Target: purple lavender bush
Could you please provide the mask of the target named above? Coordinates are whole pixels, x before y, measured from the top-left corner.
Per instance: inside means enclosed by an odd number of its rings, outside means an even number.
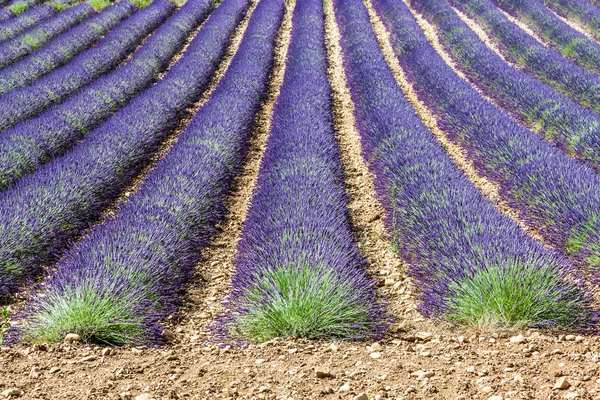
[[[0,24],[0,41],[4,41],[10,39],[25,30],[49,18],[55,14],[55,8],[48,4],[43,4],[32,9],[24,13],[17,17]]]
[[[585,109],[528,74],[510,66],[484,44],[478,37],[458,16],[444,0],[412,0],[411,2],[418,12],[422,13],[438,30],[442,44],[471,82],[496,101],[517,119],[538,131],[549,141],[553,143],[570,155],[587,163],[600,173],[600,115]]]
[[[217,332],[226,340],[263,341],[276,337],[296,336],[316,339],[334,337],[349,339],[380,337],[389,320],[375,297],[374,283],[367,275],[365,261],[359,252],[350,227],[339,152],[334,135],[331,102],[331,90],[326,72],[327,58],[324,40],[324,16],[322,0],[304,0],[298,2],[294,13],[284,81],[273,112],[273,120],[252,200],[234,262],[236,270],[232,279],[231,294],[227,302],[228,312],[220,319]]]
[[[85,19],[97,13],[96,11],[89,3],[82,3],[57,14],[49,19],[37,25],[15,37],[7,41],[0,43],[0,69],[5,67],[17,61],[35,50],[40,48],[53,38],[80,23]]]
[[[598,40],[600,40],[600,8],[589,3],[585,0],[542,0],[545,5],[563,17],[577,22],[582,25]]]
[[[93,47],[77,56],[67,64],[36,80],[24,87],[9,91],[0,96],[0,130],[7,128],[19,121],[33,116],[53,104],[61,101],[98,77],[113,69],[133,51],[139,43],[168,17],[173,11],[175,6],[170,0],[156,0],[148,6],[117,26],[108,33]],[[8,78],[5,82],[0,81],[0,92],[7,87],[21,86],[28,81],[33,79],[47,69],[48,63],[40,68],[39,57],[30,57],[11,66],[0,72],[0,77],[8,74]],[[4,73],[11,69],[11,73]]]
[[[334,0],[334,7],[341,35],[341,43],[347,80],[353,102],[356,125],[361,137],[363,155],[375,177],[377,195],[386,210],[386,224],[396,247],[410,266],[409,273],[416,279],[420,294],[420,310],[424,315],[472,326],[565,326],[583,328],[591,325],[596,319],[590,307],[592,301],[590,293],[579,284],[570,282],[566,276],[573,271],[564,258],[549,250],[523,232],[516,223],[495,209],[468,180],[421,121],[397,84],[380,50],[365,7],[360,0]]]
[[[597,275],[600,262],[600,177],[590,168],[567,156],[540,136],[533,134],[486,100],[466,82],[457,76],[430,44],[418,26],[410,11],[404,4],[389,0],[374,0],[373,4],[391,34],[391,42],[397,57],[421,98],[436,116],[440,127],[447,132],[451,140],[465,149],[469,159],[473,160],[478,171],[500,186],[500,195],[519,211],[521,218],[537,229],[544,238],[559,251],[571,255],[583,265],[594,268],[593,275]]]
[[[95,16],[90,18],[65,32],[48,43],[44,47],[21,60],[0,70],[0,96],[5,93],[16,88],[24,86],[67,62],[82,51],[88,48],[110,30],[137,10],[134,4],[125,0],[108,7]]]
[[[54,263],[73,238],[98,219],[103,211],[137,175],[149,161],[179,119],[204,91],[226,50],[230,37],[249,5],[249,0],[226,0],[214,11],[191,43],[184,55],[157,84],[141,93],[132,101],[91,132],[68,153],[46,164],[31,175],[25,177],[8,190],[0,194],[0,300],[17,291],[20,282],[40,272],[40,266]]]
[[[181,49],[187,37],[207,16],[211,8],[211,2],[207,0],[190,0],[149,37],[133,54],[128,62],[116,70],[95,80],[80,92],[32,119],[23,121],[12,128],[0,133],[0,191],[4,190],[26,174],[30,173],[49,160],[62,154],[77,142],[88,134],[90,130],[121,108],[131,99],[155,80],[159,72],[164,70],[175,53]],[[3,107],[2,114],[10,123],[12,116],[19,115],[20,109],[14,108],[21,104],[23,112],[36,110],[28,101],[37,102],[37,107],[43,107],[52,101],[51,94],[55,93],[58,98],[63,98],[71,92],[71,83],[85,82],[85,69],[81,70],[82,74],[64,75],[61,68],[41,80],[41,95],[31,93],[22,95],[23,104],[14,99],[23,92],[15,91],[5,95],[12,108]]]
[[[589,39],[583,34],[575,30],[555,16],[544,6],[540,0],[494,0],[495,4],[510,14],[522,20],[528,25],[541,37],[565,56],[570,58],[579,65],[584,68],[596,73],[600,73],[600,44]]]
[[[272,63],[276,36],[282,20],[284,0],[262,0],[253,13],[241,44],[229,67],[210,98],[198,111],[170,151],[147,176],[142,186],[117,213],[116,217],[95,229],[56,266],[57,272],[49,277],[40,295],[33,295],[24,314],[24,328],[19,332],[23,341],[60,341],[66,332],[76,332],[86,340],[120,345],[127,343],[158,344],[162,342],[160,321],[176,311],[183,290],[201,256],[201,249],[206,246],[215,231],[215,224],[225,216],[224,198],[233,179],[242,164],[253,125],[254,117],[265,95]],[[226,0],[220,7],[232,6]]]
[[[600,76],[581,68],[569,59],[564,57],[557,51],[550,47],[546,47],[522,30],[499,11],[490,0],[450,0],[452,4],[478,23],[494,41],[503,55],[510,61],[536,77],[582,105],[596,112],[600,112]]]

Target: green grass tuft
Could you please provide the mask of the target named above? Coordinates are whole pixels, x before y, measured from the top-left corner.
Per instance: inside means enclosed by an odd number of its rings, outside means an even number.
[[[33,313],[28,319],[28,323],[23,329],[22,342],[49,342],[54,343],[62,341],[65,335],[69,333],[77,333],[84,341],[118,345],[122,345],[143,342],[145,334],[142,325],[142,318],[130,316],[130,306],[125,299],[96,293],[88,289],[76,289],[66,293],[62,293],[60,297],[45,300],[46,307]]]
[[[47,4],[49,5],[55,9],[58,12],[64,11],[70,7],[68,4],[57,2],[51,2]]]
[[[352,287],[343,279],[330,271],[326,271],[321,267],[302,267],[293,265],[291,266],[282,266],[273,271],[266,271],[259,281],[247,290],[242,306],[248,311],[235,316],[236,330],[244,337],[254,342],[261,342],[278,337],[303,337],[311,339],[350,338],[372,331],[372,317],[368,309],[354,300]]]
[[[8,7],[16,15],[18,15],[26,11],[30,8],[29,4],[26,2],[17,2]]]
[[[147,6],[153,2],[153,0],[128,0],[139,8],[143,8]]]
[[[0,310],[0,344],[4,343],[3,342],[4,331],[8,329],[10,325],[9,325],[8,321],[9,319],[8,314],[8,310],[4,307],[3,306]]]
[[[100,11],[105,8],[111,5],[111,2],[108,0],[88,0],[87,3],[91,6],[97,11]]]
[[[548,268],[536,269],[532,266],[515,263],[504,267],[494,267],[476,272],[474,276],[463,279],[460,283],[451,284],[450,288],[456,296],[449,302],[449,308],[445,316],[450,321],[462,325],[487,329],[506,328],[520,328],[528,326],[544,325],[550,322],[558,326],[567,327],[588,316],[586,305],[579,288],[559,278],[555,272]]]

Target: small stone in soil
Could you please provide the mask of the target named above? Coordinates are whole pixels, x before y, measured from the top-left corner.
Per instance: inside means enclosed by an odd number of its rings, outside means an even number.
[[[553,389],[565,390],[566,389],[570,387],[570,383],[567,381],[565,377],[562,377],[558,379],[553,387]]]
[[[78,342],[81,340],[80,336],[78,334],[70,333],[65,336],[64,341],[69,343]]]
[[[358,395],[354,397],[354,400],[368,400],[368,396],[364,393],[362,393],[358,394]]]
[[[317,367],[315,370],[315,374],[317,378],[322,379],[328,378],[331,377],[331,374],[329,369],[322,367]]]
[[[516,335],[518,336],[514,336],[509,339],[510,343],[516,344],[520,344],[525,342],[526,340],[526,338],[522,335]]]
[[[347,392],[351,390],[351,386],[347,383],[344,383],[338,390],[338,391],[343,392]]]
[[[19,397],[22,395],[22,391],[18,389],[14,388],[13,388],[2,391],[2,395],[6,398],[13,397]]]

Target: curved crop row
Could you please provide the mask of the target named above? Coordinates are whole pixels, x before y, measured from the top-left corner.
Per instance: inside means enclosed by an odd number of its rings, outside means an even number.
[[[450,2],[478,22],[499,48],[504,57],[511,62],[523,68],[540,80],[553,87],[565,95],[596,112],[600,112],[600,76],[585,70],[563,56],[554,49],[544,46],[508,19],[488,0],[450,0]]]
[[[386,211],[386,225],[403,257],[411,266],[409,273],[417,279],[421,300],[420,311],[430,317],[441,317],[453,322],[476,326],[495,325],[564,325],[581,327],[591,322],[594,314],[589,310],[590,296],[578,286],[566,281],[570,269],[563,258],[549,251],[522,231],[517,224],[494,208],[456,166],[429,130],[425,127],[400,89],[386,63],[371,27],[367,10],[360,0],[334,0],[334,7],[341,34],[341,44],[347,80],[354,105],[355,120],[361,139],[363,154],[375,176],[376,191]]]
[[[526,222],[537,229],[547,241],[561,251],[572,255],[591,266],[600,267],[600,178],[591,169],[568,157],[539,136],[533,134],[483,98],[466,82],[456,75],[426,39],[409,10],[403,3],[390,0],[373,0],[374,5],[390,32],[394,49],[399,60],[420,96],[436,115],[441,128],[446,131],[452,140],[460,144],[479,171],[500,186],[502,195],[521,215]]]
[[[83,141],[62,157],[55,159],[20,181],[11,189],[0,194],[0,299],[18,289],[17,283],[41,270],[39,266],[53,262],[73,237],[77,235],[107,207],[136,176],[190,105],[196,101],[207,86],[221,58],[225,53],[230,37],[249,5],[249,0],[225,0],[212,14],[188,48],[184,56],[174,65],[160,82],[143,92],[104,123],[89,133]]]
[[[49,18],[55,14],[55,8],[47,3],[34,8],[29,11],[24,13],[16,18],[11,19],[5,22],[0,25],[0,41],[4,41],[10,39],[16,35],[30,27],[35,25],[40,22]]]
[[[457,62],[459,68],[466,74],[470,81],[480,88],[488,95],[496,100],[515,117],[542,134],[550,141],[571,155],[590,164],[596,171],[600,171],[600,115],[583,108],[528,74],[510,66],[484,44],[478,37],[458,16],[444,0],[411,0],[412,5],[435,25],[440,34],[440,38],[445,48]]]
[[[591,33],[597,40],[600,40],[600,9],[584,0],[542,0],[544,4],[565,18],[575,21],[587,28],[587,31]]]
[[[493,0],[501,8],[525,22],[541,37],[550,44],[557,49],[565,56],[570,58],[580,66],[596,73],[600,73],[600,43],[596,43],[589,39],[583,34],[575,30],[554,15],[542,4],[540,0]]]
[[[0,68],[3,68],[13,63],[39,48],[56,36],[66,31],[92,15],[96,14],[96,10],[90,5],[86,3],[82,3],[57,14],[53,17],[43,22],[13,38],[0,44]]]
[[[194,0],[187,3],[150,36],[126,64],[111,73],[97,79],[79,93],[67,99],[64,103],[56,105],[35,118],[24,121],[5,131],[0,133],[0,191],[4,190],[25,174],[30,173],[49,160],[61,154],[69,148],[78,140],[86,136],[90,129],[114,113],[154,80],[181,47],[188,36],[207,15],[210,9],[208,0]],[[52,73],[42,82],[48,82],[48,88],[64,96],[63,88],[69,89],[69,85],[85,79],[84,75],[75,74],[71,75],[64,74],[60,68],[56,73]],[[45,99],[51,101],[49,97],[24,95],[24,101]],[[20,109],[5,110],[8,116],[18,114]],[[7,94],[7,102],[15,98],[11,94]]]
[[[68,96],[113,68],[129,54],[144,37],[152,32],[176,8],[170,0],[155,0],[152,4],[141,10],[112,30],[93,47],[77,56],[62,68],[57,69],[26,86],[6,93],[0,97],[0,130],[4,130],[19,121],[33,116],[55,103],[59,103]],[[40,68],[41,63],[35,62],[40,57],[31,57],[27,59],[29,69],[22,68],[24,62],[17,63],[0,72],[0,93],[8,85],[1,77],[14,74],[3,74],[10,70],[19,78],[11,80],[12,86],[31,79],[47,68],[48,64],[44,64],[44,69]]]
[[[24,86],[43,75],[66,63],[77,54],[91,46],[106,33],[137,10],[136,6],[127,0],[123,0],[108,7],[95,16],[77,25],[51,41],[42,48],[22,60],[0,70],[0,96],[8,91]]]
[[[385,315],[377,303],[374,287],[366,272],[366,264],[359,251],[350,228],[341,162],[333,128],[331,90],[326,73],[327,58],[324,40],[324,17],[322,0],[299,0],[293,15],[291,37],[284,79],[274,108],[272,125],[234,263],[236,267],[232,280],[232,293],[228,300],[229,314],[220,321],[225,335],[258,341],[287,336],[318,338],[334,337],[349,338],[380,336],[385,325]]]
[[[266,92],[273,56],[276,35],[282,19],[284,0],[262,0],[253,13],[241,44],[228,69],[210,98],[198,111],[171,150],[146,177],[139,191],[132,195],[113,219],[95,229],[58,264],[56,273],[47,280],[41,296],[34,296],[25,315],[26,324],[22,334],[22,340],[60,341],[65,332],[76,332],[85,340],[116,344],[161,342],[161,331],[159,321],[176,311],[181,293],[201,256],[201,249],[208,244],[217,222],[225,216],[224,198],[233,178],[241,166],[256,113]]]

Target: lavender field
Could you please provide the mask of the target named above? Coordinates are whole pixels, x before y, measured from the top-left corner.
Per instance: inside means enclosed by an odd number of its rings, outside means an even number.
[[[460,330],[535,329],[594,335],[600,327],[600,6],[593,0],[118,0],[0,1],[0,344],[13,347],[75,341],[112,346],[162,346],[173,341],[172,330],[201,314],[207,341],[225,347],[286,339],[377,341],[389,338],[411,309],[433,324]],[[216,304],[208,312],[194,300],[201,291]],[[407,293],[413,305],[397,299]],[[374,229],[381,230],[381,239],[373,240]]]

